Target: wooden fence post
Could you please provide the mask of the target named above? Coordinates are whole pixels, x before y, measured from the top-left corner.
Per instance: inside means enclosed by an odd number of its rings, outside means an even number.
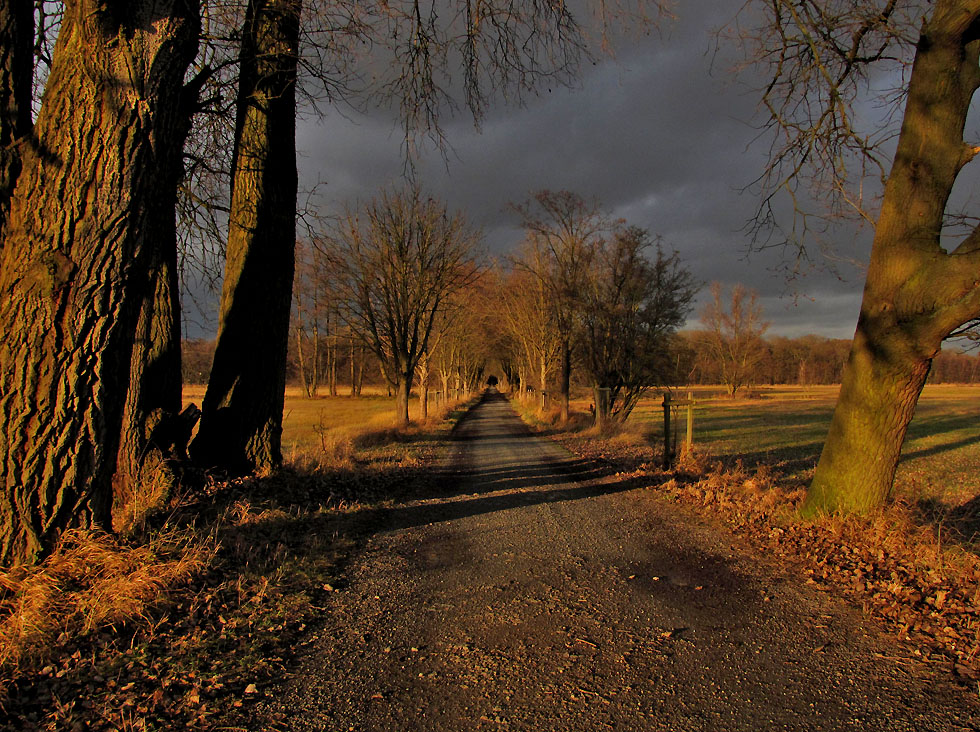
[[[684,454],[693,449],[693,433],[694,407],[696,403],[693,397],[693,392],[689,391],[686,400],[673,401],[669,393],[665,393],[663,398],[664,420],[664,452],[663,465],[665,469],[669,469],[673,463],[675,457],[671,437],[671,409],[684,406],[687,410],[686,419],[686,437],[684,445]]]
[[[688,391],[687,418],[687,431],[685,445],[685,453],[689,453],[693,448],[693,432],[694,410],[694,404],[693,391]]]

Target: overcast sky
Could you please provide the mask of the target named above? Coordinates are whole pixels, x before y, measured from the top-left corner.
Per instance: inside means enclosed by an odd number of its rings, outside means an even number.
[[[600,200],[614,214],[664,237],[666,245],[678,249],[697,278],[704,282],[743,283],[759,291],[772,334],[795,335],[810,333],[846,338],[853,336],[863,282],[861,270],[844,265],[837,275],[818,270],[790,283],[781,269],[784,255],[781,251],[749,252],[749,241],[743,229],[758,204],[757,196],[741,191],[759,175],[765,162],[766,144],[753,144],[758,96],[729,73],[731,58],[716,57],[711,30],[729,19],[734,3],[686,2],[679,5],[677,19],[662,33],[631,41],[618,49],[616,59],[589,66],[574,89],[544,89],[522,108],[496,105],[478,132],[465,114],[445,124],[452,150],[445,158],[432,150],[423,157],[418,167],[422,186],[482,227],[491,253],[504,253],[521,240],[521,230],[507,203],[525,199],[532,190],[565,189]],[[400,183],[403,170],[401,130],[384,111],[375,114],[331,113],[323,120],[303,120],[298,133],[300,176],[307,186],[322,180],[320,204],[328,212],[342,210],[345,204],[369,198],[382,186]],[[868,238],[844,231],[843,249],[864,260]]]
[[[477,133],[471,118],[464,114],[444,123],[452,150],[445,156],[429,149],[418,164],[419,181],[433,195],[466,212],[470,221],[482,227],[490,254],[504,254],[522,239],[518,221],[507,206],[540,189],[567,190],[598,199],[615,215],[662,236],[666,246],[677,249],[700,282],[743,283],[759,292],[771,334],[794,336],[811,333],[844,339],[853,336],[863,282],[861,267],[839,264],[837,274],[818,269],[790,283],[783,270],[784,254],[778,250],[751,252],[744,226],[758,206],[758,197],[742,190],[760,174],[765,163],[766,143],[755,143],[758,95],[729,72],[734,53],[716,55],[712,30],[729,20],[740,2],[688,0],[678,4],[676,20],[657,33],[618,45],[616,58],[589,64],[574,88],[547,87],[521,107],[495,105]],[[310,187],[320,181],[318,205],[325,214],[340,213],[346,205],[369,199],[382,187],[405,182],[401,129],[386,110],[363,113],[328,111],[326,117],[301,119],[297,134],[301,186]],[[866,262],[869,235],[843,230],[838,238],[842,253]],[[696,327],[697,306],[688,324]]]

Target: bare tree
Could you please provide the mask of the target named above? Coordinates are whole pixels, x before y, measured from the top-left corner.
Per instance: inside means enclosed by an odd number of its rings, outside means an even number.
[[[980,4],[973,0],[938,0],[930,4],[905,0],[751,0],[741,33],[752,62],[769,74],[763,93],[774,144],[770,165],[762,179],[766,197],[760,222],[771,223],[770,202],[779,191],[795,192],[818,184],[831,200],[830,215],[849,209],[873,224],[875,232],[858,323],[833,419],[804,508],[804,512],[868,512],[888,499],[904,438],[931,364],[945,339],[980,316],[980,228],[961,212],[949,209],[950,195],[961,170],[980,152],[980,148],[963,140],[972,97],[980,84]],[[862,129],[858,105],[869,108],[867,93],[871,76],[899,78],[892,111],[902,125],[869,125],[871,132]],[[862,197],[867,173],[883,184],[880,203]],[[804,212],[794,238],[798,240],[811,228]],[[897,132],[894,156],[888,152]]]
[[[514,207],[520,215],[530,244],[538,252],[532,257],[517,261],[543,283],[548,291],[556,325],[561,341],[561,359],[559,380],[561,421],[568,421],[573,335],[576,313],[576,300],[584,284],[596,242],[610,230],[613,224],[595,201],[588,201],[576,194],[568,191],[553,192],[545,190],[534,194],[525,202]]]
[[[677,251],[667,255],[658,242],[655,247],[656,255],[652,260],[647,258],[647,252],[654,244],[648,232],[638,227],[619,227],[612,236],[595,242],[592,263],[577,301],[579,324],[579,346],[584,366],[593,384],[597,424],[601,425],[608,420],[625,421],[640,398],[651,387],[669,382],[674,370],[670,339],[683,322],[697,288],[689,271],[682,266]],[[608,399],[600,398],[602,389],[608,389]]]
[[[526,242],[523,250],[515,257],[521,264],[516,264],[505,280],[500,283],[499,318],[511,341],[517,346],[515,354],[524,377],[523,385],[535,381],[538,389],[548,391],[548,376],[554,374],[561,354],[562,340],[556,324],[556,315],[550,288],[546,280],[532,273],[546,271],[545,250]]]
[[[701,343],[707,355],[720,369],[721,378],[733,398],[739,389],[747,384],[761,363],[764,353],[763,337],[769,324],[763,321],[757,293],[739,284],[733,285],[729,302],[726,306],[723,288],[720,282],[710,284],[711,300],[703,306],[700,315],[701,322],[705,329]]]
[[[349,43],[370,50],[366,61],[380,81],[373,90],[382,101],[399,106],[409,161],[417,138],[426,133],[442,145],[441,115],[458,105],[449,69],[464,67],[463,101],[478,122],[490,97],[499,92],[527,93],[543,80],[567,82],[577,67],[584,39],[565,3],[499,0],[420,4],[416,2],[310,2],[301,48],[302,0],[248,0],[241,36],[240,76],[226,268],[222,292],[218,342],[199,433],[193,445],[194,458],[205,465],[235,471],[275,467],[281,462],[280,435],[293,259],[290,217],[296,216],[296,181],[294,127],[296,85],[303,70],[318,83],[305,85],[308,102],[333,101],[338,76],[331,76]],[[626,12],[634,3],[599,4],[602,14],[623,19],[643,16]]]
[[[334,242],[334,260],[346,321],[379,360],[386,380],[395,391],[398,424],[408,424],[408,399],[417,366],[427,349],[435,320],[452,295],[473,281],[477,271],[474,265],[475,250],[479,237],[458,214],[450,215],[442,204],[423,196],[417,187],[403,192],[385,191],[358,212],[349,211],[340,224]]]

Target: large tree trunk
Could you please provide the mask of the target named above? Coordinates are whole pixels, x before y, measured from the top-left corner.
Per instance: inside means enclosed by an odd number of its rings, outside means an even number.
[[[131,358],[129,386],[125,403],[114,486],[117,503],[126,504],[142,489],[162,491],[160,498],[164,498],[176,479],[172,470],[163,468],[163,460],[182,456],[187,446],[177,435],[177,416],[181,410],[182,387],[180,337],[180,312],[176,238],[169,238],[169,246],[153,253],[147,294],[140,310]],[[166,220],[174,230],[174,208],[169,207],[170,216],[160,222],[165,228]],[[166,240],[165,229],[161,233],[161,247]]]
[[[197,100],[198,87],[195,83],[182,89],[176,131],[168,147],[158,144],[157,155],[161,195],[153,200],[147,213],[152,222],[150,230],[156,237],[150,255],[148,285],[138,319],[131,360],[129,385],[124,411],[114,486],[116,504],[129,502],[141,490],[159,492],[158,499],[165,499],[177,480],[173,467],[164,462],[173,459],[186,459],[187,440],[194,423],[184,424],[178,418],[182,405],[181,324],[176,219],[177,188],[183,176],[182,151],[191,127],[194,106]]]
[[[951,1],[938,3],[920,38],[911,75],[905,114],[894,163],[886,187],[876,231],[857,330],[843,377],[841,393],[824,448],[803,509],[805,515],[823,512],[867,512],[880,506],[889,496],[902,445],[919,394],[943,339],[961,324],[980,315],[980,288],[976,285],[980,263],[980,234],[976,230],[952,252],[945,252],[940,242],[944,213],[957,174],[979,151],[963,144],[963,130],[972,97],[980,82],[977,35],[979,10]]]
[[[806,503],[808,510],[866,513],[882,505],[889,496],[906,431],[914,413],[916,403],[929,371],[930,361],[917,347],[899,332],[872,332],[863,316],[852,346],[833,420]]]
[[[0,495],[0,563],[34,561],[51,551],[64,531],[73,527],[110,527],[111,482],[115,467],[135,329],[148,285],[148,268],[157,242],[151,202],[168,195],[159,174],[158,150],[169,150],[178,126],[176,113],[183,76],[195,52],[198,23],[196,4],[174,0],[100,2],[81,0],[67,3],[42,107],[34,129],[34,144],[23,148],[21,173],[14,190],[4,232],[0,284],[0,464],[4,491]]]
[[[417,368],[419,385],[419,407],[420,421],[425,421],[428,417],[428,401],[429,387],[430,365],[428,354],[423,354],[419,361]]]
[[[282,462],[281,439],[289,317],[294,266],[297,176],[295,156],[295,92],[301,0],[249,0],[242,37],[241,64],[226,268],[221,301],[218,340],[204,405],[200,431],[192,446],[193,458],[202,466],[238,473],[277,468]]]

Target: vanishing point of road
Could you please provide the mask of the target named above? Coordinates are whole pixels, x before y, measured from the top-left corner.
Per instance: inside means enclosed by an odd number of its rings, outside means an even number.
[[[928,668],[858,611],[810,587],[788,569],[748,556],[726,531],[601,466],[579,460],[548,439],[532,436],[502,396],[491,391],[457,428],[444,489],[436,496],[393,506],[347,569],[344,590],[331,594],[325,625],[310,636],[294,671],[256,712],[280,718],[285,729],[337,731],[560,730],[829,730],[980,730],[980,703],[941,672]]]

